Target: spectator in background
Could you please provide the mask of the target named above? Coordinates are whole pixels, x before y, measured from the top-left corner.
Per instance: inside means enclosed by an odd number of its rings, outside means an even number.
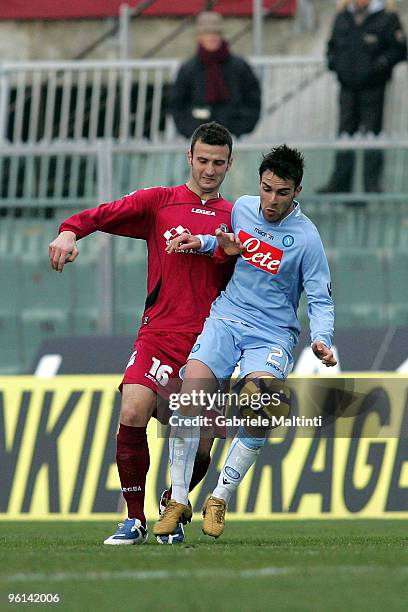
[[[334,21],[332,33],[328,45],[328,68],[335,72],[340,83],[339,104],[339,133],[351,135],[357,132],[378,134],[382,131],[385,87],[392,74],[395,65],[406,58],[407,51],[405,34],[397,14],[394,10],[394,3],[389,0],[343,0],[339,5],[340,9]],[[349,192],[352,187],[355,159],[355,151],[339,151],[336,156],[335,165],[332,175],[327,184],[319,189],[319,193],[330,192]],[[380,192],[383,163],[383,153],[378,150],[369,150],[364,153],[364,187],[366,192]]]
[[[209,121],[216,121],[224,125],[237,137],[250,133],[254,128],[260,116],[260,86],[257,78],[248,63],[240,57],[231,54],[227,43],[223,37],[223,19],[220,14],[210,11],[199,14],[197,20],[198,42],[198,52],[180,67],[171,95],[171,107],[177,129],[184,137],[189,138],[198,126]]]

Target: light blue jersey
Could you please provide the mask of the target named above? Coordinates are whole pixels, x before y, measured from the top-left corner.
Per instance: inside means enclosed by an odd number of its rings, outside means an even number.
[[[330,348],[332,344],[334,315],[329,267],[319,234],[314,224],[301,211],[298,202],[290,214],[281,221],[274,223],[266,221],[260,208],[260,197],[246,195],[238,199],[232,210],[232,229],[239,237],[246,250],[238,258],[233,275],[226,288],[212,305],[210,317],[235,321],[257,328],[271,341],[276,341],[290,352],[296,343],[300,331],[297,310],[302,290],[306,290],[312,343],[318,339]],[[213,252],[217,244],[214,236],[202,236],[203,245],[200,251]]]

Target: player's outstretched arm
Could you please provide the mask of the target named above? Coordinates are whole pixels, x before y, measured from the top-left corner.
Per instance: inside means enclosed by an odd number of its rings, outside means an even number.
[[[239,238],[232,233],[227,233],[218,228],[215,232],[217,239],[219,247],[223,249],[227,255],[237,255],[243,252],[244,248]]]
[[[327,367],[331,367],[337,365],[337,362],[334,357],[332,350],[327,347],[323,342],[319,341],[312,342],[312,349],[317,358],[321,360],[323,364],[327,366]]]
[[[49,257],[52,268],[56,271],[62,273],[65,263],[74,261],[79,253],[76,244],[76,236],[74,232],[70,231],[62,231],[49,245]]]
[[[170,254],[176,251],[182,251],[191,249],[198,250],[200,249],[201,245],[200,239],[197,236],[186,233],[184,233],[170,241],[166,248],[166,253]]]

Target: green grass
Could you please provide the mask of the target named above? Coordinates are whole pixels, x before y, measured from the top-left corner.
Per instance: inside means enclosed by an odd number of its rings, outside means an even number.
[[[101,541],[112,532],[112,523],[0,522],[0,610],[9,610],[28,606],[8,605],[7,593],[60,593],[63,604],[47,604],[47,609],[100,612],[110,611],[211,612],[225,611],[344,612],[390,612],[408,610],[408,521],[381,520],[229,522],[223,537],[215,541],[203,536],[198,519],[188,530],[188,543],[177,546],[159,546],[151,537],[148,544],[142,546],[116,547],[101,546]]]

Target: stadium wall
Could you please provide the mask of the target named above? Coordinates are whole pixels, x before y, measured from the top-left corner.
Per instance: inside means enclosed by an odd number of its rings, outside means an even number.
[[[47,20],[0,20],[0,61],[57,60],[74,59],[78,54],[112,27],[115,18]],[[263,55],[324,55],[327,41],[335,11],[335,2],[324,0],[314,0],[315,22],[313,30],[299,32],[294,19],[286,17],[265,19],[264,26]],[[176,29],[180,25],[182,17],[146,17],[142,16],[132,21],[130,29],[130,59],[139,59],[154,46]],[[227,40],[231,40],[246,28],[246,34],[240,36],[231,48],[237,53],[244,55],[253,55],[251,17],[226,16],[225,20]],[[186,58],[193,54],[196,44],[194,24],[190,24],[182,33],[160,51],[154,57],[163,57]],[[111,37],[88,55],[86,59],[117,59],[119,55],[119,37]],[[408,0],[399,0],[398,10],[405,27],[408,28]]]
[[[110,16],[117,16],[122,4],[128,4],[130,8],[136,7],[141,3],[137,0],[101,0],[97,3],[93,0],[61,0],[57,3],[52,0],[39,0],[35,3],[27,3],[20,0],[9,0],[5,5],[0,7],[0,19],[59,19]],[[169,2],[165,0],[156,0],[144,10],[144,14],[152,16],[177,15],[186,15],[198,12],[204,8],[207,3],[202,0],[191,0],[187,3],[183,0],[173,0]],[[252,12],[253,4],[252,0],[222,0],[214,2],[214,9],[223,14],[250,15]],[[277,16],[290,16],[296,12],[296,0],[264,0],[263,4],[266,9],[273,9]]]
[[[73,59],[92,42],[104,34],[113,24],[111,20],[102,19],[77,21],[68,19],[64,21],[28,21],[23,23],[14,21],[0,22],[0,54],[2,61],[51,60]],[[139,59],[180,25],[181,18],[153,18],[141,17],[131,23],[129,38],[129,58]],[[290,51],[290,44],[287,40],[288,34],[293,28],[292,20],[285,19],[277,21],[269,19],[265,25],[265,54],[281,54]],[[155,57],[167,57],[186,58],[193,55],[196,47],[195,28],[191,24],[181,35],[165,46],[161,52],[156,53]],[[232,50],[246,56],[253,52],[250,18],[231,17],[226,19],[226,34],[228,39],[248,25],[249,31],[236,45],[232,44]],[[86,59],[117,59],[119,55],[119,38],[114,35],[88,55]]]
[[[37,379],[33,377],[0,377],[0,519],[26,520],[49,519],[117,519],[124,511],[115,465],[115,436],[118,422],[120,398],[116,390],[117,378],[109,376],[65,376],[52,379]],[[382,375],[361,375],[366,386],[366,406],[358,417],[333,421],[310,438],[289,427],[283,430],[281,436],[270,440],[230,504],[229,517],[238,519],[373,518],[408,518],[408,376]],[[146,495],[147,517],[153,520],[157,515],[157,501],[167,479],[167,439],[159,437],[156,420],[151,420],[148,431],[151,459]],[[228,445],[224,440],[217,440],[211,467],[204,484],[190,496],[197,513],[206,495],[215,485]],[[306,392],[298,395],[299,405],[308,401]],[[370,402],[374,396],[382,401]]]
[[[75,58],[80,52],[105,33],[115,23],[114,18],[99,18],[78,20],[68,19],[56,21],[44,20],[25,21],[17,20],[0,21],[0,53],[1,61],[46,60],[62,60]],[[334,10],[332,5],[325,0],[315,0],[317,18],[316,29],[312,32],[296,32],[295,19],[287,17],[275,18],[271,17],[265,18],[263,53],[267,55],[316,54],[323,54],[330,25]],[[130,27],[130,58],[139,59],[154,46],[180,26],[183,16],[147,17],[143,16],[133,20]],[[232,43],[232,50],[242,55],[249,55],[253,53],[251,17],[235,16],[225,16],[225,34],[228,41],[246,29],[246,33],[240,36],[236,43]],[[155,57],[187,58],[193,54],[196,46],[196,34],[193,22],[182,33],[155,55]],[[117,59],[119,55],[119,37],[112,37],[87,56],[87,59]]]

